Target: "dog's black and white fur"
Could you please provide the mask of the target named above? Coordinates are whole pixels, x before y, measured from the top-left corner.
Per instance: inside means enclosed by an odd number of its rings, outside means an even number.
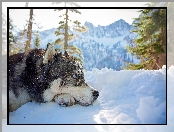
[[[68,55],[66,50],[64,54],[60,53],[56,53],[53,45],[48,44],[46,50],[40,49],[32,49],[29,53],[25,54],[26,53],[20,53],[13,55],[9,57],[9,112],[14,111],[24,104],[31,101],[42,102],[47,102],[54,101],[63,106],[69,106],[73,105],[77,103],[81,105],[87,106],[91,104],[96,100],[100,93],[87,84],[84,79],[84,74],[82,65],[79,62],[75,61],[74,57]]]

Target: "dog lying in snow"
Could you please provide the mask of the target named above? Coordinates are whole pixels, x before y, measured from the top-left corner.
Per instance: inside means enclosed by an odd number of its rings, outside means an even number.
[[[57,102],[60,106],[69,106],[73,105],[77,103],[81,105],[86,106],[90,105],[99,97],[99,92],[87,84],[84,79],[84,74],[82,65],[78,62],[71,56],[70,57],[66,51],[62,56],[62,53],[56,53],[56,52],[52,44],[48,44],[46,50],[40,49],[34,49],[30,51],[30,52],[26,54],[22,53],[14,54],[16,55],[9,56],[9,112],[14,111],[24,104],[31,101],[42,102],[48,102],[53,101]]]

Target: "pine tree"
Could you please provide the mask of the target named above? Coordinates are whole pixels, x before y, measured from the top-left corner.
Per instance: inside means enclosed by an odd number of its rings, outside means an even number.
[[[160,2],[150,2],[149,5],[150,6],[160,6],[158,5],[166,7],[167,5],[167,34],[168,32],[167,37],[167,57],[168,65],[166,66],[171,67],[169,66],[174,65],[174,59],[173,55],[174,47],[173,43],[174,43],[173,35],[174,25],[174,3],[172,2],[161,2],[163,4],[160,4]]]
[[[30,45],[32,33],[32,29],[33,19],[33,9],[30,9],[30,16],[28,24],[27,37],[26,45],[25,50],[25,52],[28,52],[30,49]]]
[[[30,49],[30,45],[32,33],[32,29],[33,19],[33,9],[30,9],[30,17],[28,23],[27,37],[25,48],[25,52],[28,52]],[[30,2],[26,2],[25,5],[25,7],[28,7],[29,3]]]
[[[24,48],[21,43],[20,41],[19,43],[19,40],[20,36],[17,36],[13,34],[13,31],[15,31],[15,27],[17,27],[13,25],[13,22],[11,18],[9,18],[9,55],[12,55],[22,51],[23,47]]]
[[[11,47],[14,55],[14,53],[23,52],[28,52],[30,49],[31,40],[33,32],[32,31],[32,25],[34,24],[40,29],[43,27],[40,27],[38,23],[34,23],[33,13],[33,9],[30,9],[30,17],[28,23],[25,25],[28,26],[26,30],[26,28],[24,25],[24,29],[20,31],[17,35],[17,37],[15,37],[12,39],[9,40],[11,41],[15,41],[14,46],[13,44],[13,49],[11,46],[10,49]],[[25,8],[26,7],[28,7],[28,3],[30,2],[26,2]],[[36,46],[39,46],[39,35],[38,37],[38,41],[37,39],[38,43],[37,43],[38,45]],[[11,34],[10,31],[9,33]]]
[[[40,35],[38,33],[38,32],[34,34],[36,37],[34,40],[34,44],[35,48],[37,48],[41,45],[40,42],[40,36],[39,38]]]
[[[28,26],[27,29],[24,27],[24,30],[20,32],[20,38],[21,40],[27,38],[25,42],[25,52],[28,52],[30,49],[31,42],[32,36],[32,34],[36,35],[36,38],[34,43],[36,44],[35,46],[37,49],[40,45],[40,39],[38,35],[40,34],[37,34],[37,35],[33,33],[32,28],[33,24],[35,24],[38,28],[39,29],[43,28],[41,27],[40,27],[38,23],[34,22],[34,20],[35,20],[33,16],[34,16],[33,11],[33,9],[30,9],[30,15],[29,19],[28,24],[25,25]],[[28,7],[29,3],[30,2],[26,2],[25,5],[25,7]]]
[[[12,24],[12,20],[13,19],[9,18],[9,55],[10,55],[14,54],[15,50],[14,52],[15,49],[15,45],[14,47],[15,43],[14,36],[13,34],[13,30],[14,26]]]
[[[73,21],[69,19],[69,12],[72,12],[80,14],[82,13],[80,12],[76,9],[55,9],[55,11],[63,11],[61,10],[65,11],[65,14],[59,16],[61,19],[63,16],[63,20],[59,22],[59,26],[55,32],[55,35],[60,37],[54,42],[57,44],[62,47],[63,47],[62,50],[66,51],[72,55],[74,55],[76,59],[82,62],[83,57],[82,56],[81,50],[77,47],[73,45],[68,45],[68,41],[70,41],[75,38],[75,35],[74,34],[70,34],[68,31],[68,29],[70,29],[69,23],[72,22],[73,22],[73,24],[72,29],[76,32],[84,32],[88,30],[84,27],[80,25],[82,24],[77,20]],[[73,2],[64,2],[65,4],[65,8],[67,3],[68,4],[75,6],[80,6]],[[61,2],[53,2],[53,4],[59,4],[63,2]]]
[[[164,65],[166,65],[166,10],[164,9],[143,9],[145,10],[140,10],[141,14],[139,18],[134,18],[139,22],[135,22],[134,21],[133,26],[135,29],[136,30],[131,31],[137,33],[139,37],[135,39],[134,38],[135,46],[133,47],[128,46],[127,48],[130,52],[132,54],[140,58],[141,62],[140,64],[128,64],[130,65],[126,68],[129,69],[159,69]]]

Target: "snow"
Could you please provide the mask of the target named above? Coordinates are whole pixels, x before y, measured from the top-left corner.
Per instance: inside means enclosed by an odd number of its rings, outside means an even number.
[[[88,35],[89,36],[85,36],[84,40],[85,38],[85,42],[90,42],[90,40],[94,40],[96,42],[101,43],[99,44],[103,43],[105,47],[107,46],[112,47],[115,41],[116,42],[123,41],[124,36],[112,38],[103,37],[101,38],[95,37],[97,36],[92,37]],[[122,43],[124,44],[124,42]],[[122,45],[124,46],[126,45]]]
[[[2,119],[2,132],[15,131],[23,131],[27,132],[32,131],[44,131],[42,132],[51,131],[60,131],[85,132],[90,131],[103,132],[128,131],[140,132],[138,131],[147,132],[156,131],[161,132],[165,131],[168,132],[174,129],[173,123],[174,125],[174,104],[173,106],[174,94],[173,86],[174,80],[174,66],[170,67],[167,72],[167,96],[167,100],[168,98],[167,105],[168,109],[166,118],[166,67],[164,65],[163,68],[159,70],[138,70],[134,71],[128,70],[115,71],[111,69],[105,68],[99,70],[95,68],[90,71],[85,72],[85,78],[88,83],[99,91],[99,97],[92,105],[87,107],[76,105],[69,107],[62,107],[57,104],[52,102],[48,103],[44,103],[40,104],[35,102],[31,102],[24,105],[14,112],[9,113],[9,120],[10,124],[166,124],[166,120],[168,125],[149,126],[151,125],[127,125],[129,126],[121,125],[110,125],[76,126],[40,126],[6,126],[7,119]],[[5,103],[1,104],[5,106]]]

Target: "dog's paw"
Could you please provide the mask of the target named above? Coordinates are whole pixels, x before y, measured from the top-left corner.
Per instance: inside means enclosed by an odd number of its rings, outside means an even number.
[[[59,94],[61,95],[56,95],[54,98],[55,103],[56,102],[61,106],[68,107],[66,106],[71,106],[75,104],[75,99],[71,96],[67,94]]]

